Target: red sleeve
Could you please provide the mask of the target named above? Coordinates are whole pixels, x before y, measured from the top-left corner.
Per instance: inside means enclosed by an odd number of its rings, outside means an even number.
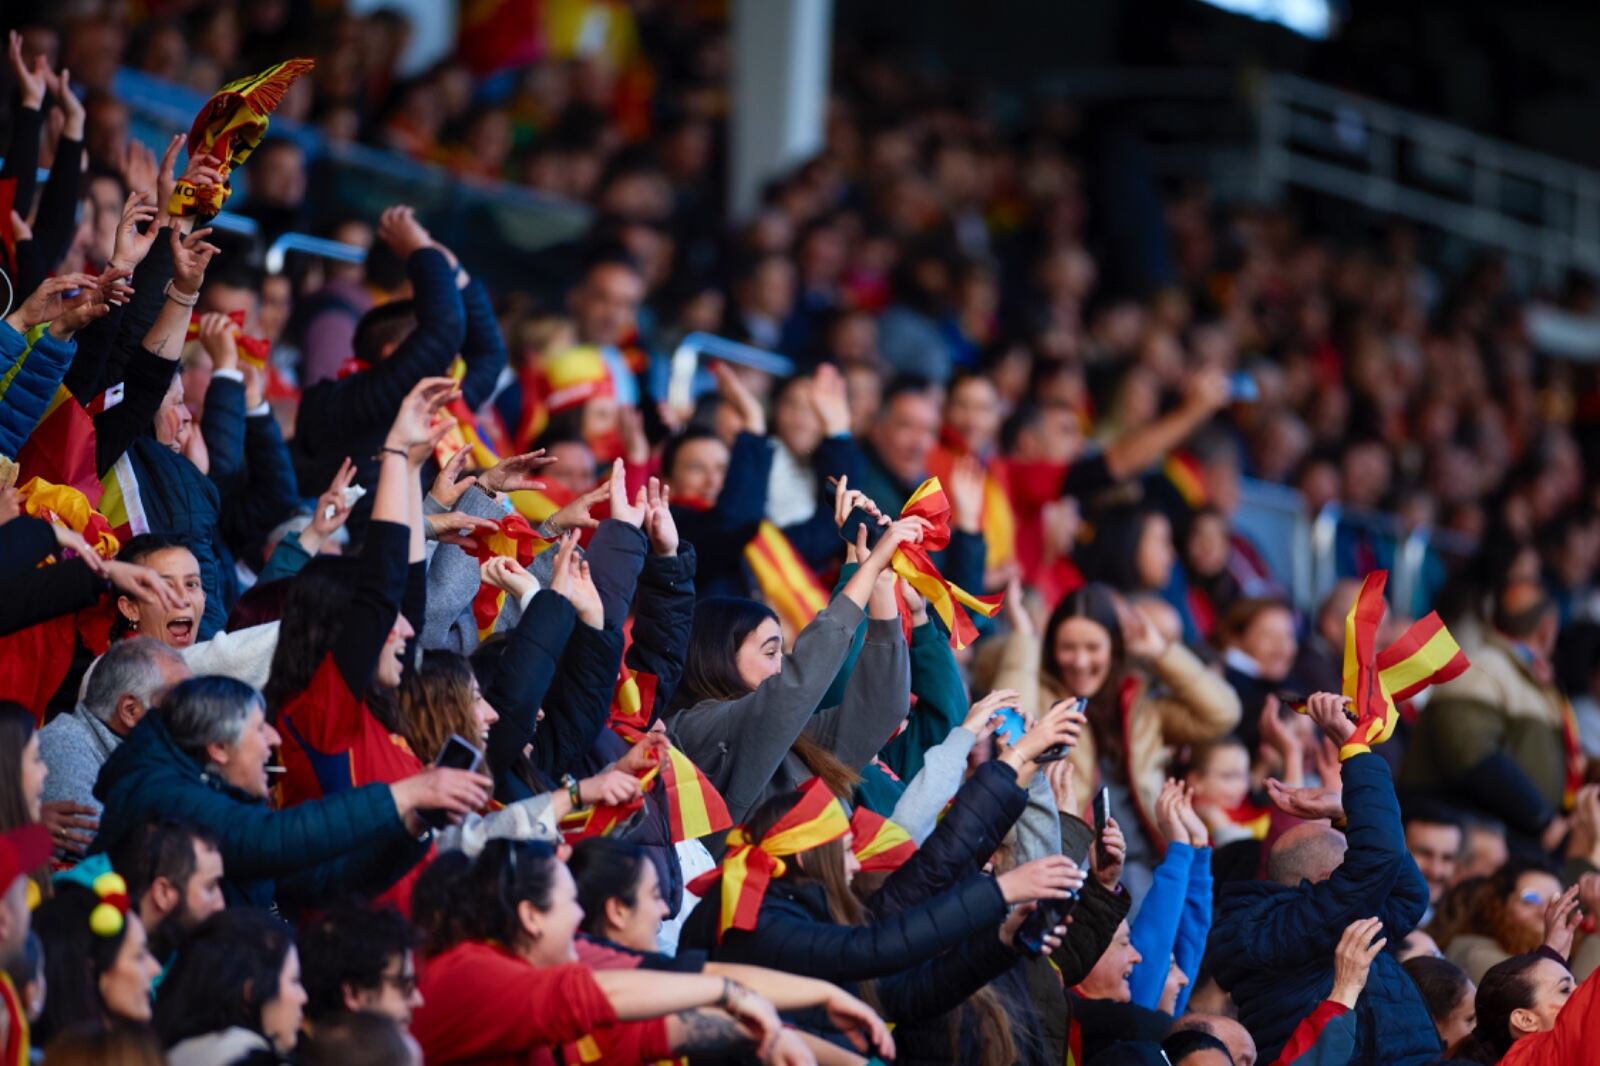
[[[1326,1025],[1332,1020],[1346,1013],[1348,1009],[1343,1004],[1330,1000],[1325,1000],[1308,1016],[1301,1021],[1282,1050],[1273,1066],[1287,1066],[1311,1049],[1316,1043]]]
[[[619,1023],[613,1008],[587,968],[577,963],[542,970],[484,945],[466,945],[430,962],[424,969],[423,1004],[414,1017],[412,1029],[428,1060],[447,1057],[453,1060],[524,1054],[537,1047],[550,1047],[573,1042],[592,1032],[605,1030]]]
[[[1553,1030],[1529,1036],[1515,1042],[1501,1062],[1501,1066],[1577,1066],[1594,1061],[1592,1053],[1585,1048],[1600,1035],[1600,982],[1592,975],[1580,984],[1558,1015]]]
[[[361,736],[364,716],[369,713],[351,691],[330,652],[323,660],[306,689],[287,704],[284,714],[298,735],[319,754],[338,754],[349,750]]]
[[[566,1046],[563,1057],[567,1063],[581,1063],[585,1066],[638,1066],[642,1063],[653,1063],[674,1059],[674,1054],[668,1036],[668,1027],[665,1017],[640,1021],[626,1022],[592,1033]]]

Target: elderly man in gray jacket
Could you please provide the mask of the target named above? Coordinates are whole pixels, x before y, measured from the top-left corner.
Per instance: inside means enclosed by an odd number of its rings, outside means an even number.
[[[92,791],[102,766],[130,731],[170,688],[190,676],[190,669],[179,652],[149,637],[135,637],[117,642],[90,666],[80,689],[80,698],[72,711],[56,717],[39,731],[40,753],[49,770],[43,790],[43,819],[50,828],[57,851],[72,856],[81,855],[94,835],[101,808]]]

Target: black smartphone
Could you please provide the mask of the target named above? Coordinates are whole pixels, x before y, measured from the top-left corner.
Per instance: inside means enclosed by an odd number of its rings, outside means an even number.
[[[849,545],[856,545],[858,529],[864,526],[868,529],[867,540],[869,549],[875,546],[883,531],[887,527],[879,525],[877,519],[862,508],[858,507],[852,509],[840,531],[841,538]]]
[[[1109,861],[1109,856],[1104,847],[1103,840],[1105,830],[1110,817],[1110,795],[1108,787],[1101,787],[1094,800],[1093,810],[1095,835],[1093,844],[1097,866],[1102,865]]]
[[[1031,957],[1038,957],[1043,954],[1044,938],[1057,926],[1062,925],[1078,903],[1078,894],[1074,893],[1066,898],[1040,901],[1037,909],[1024,920],[1017,933],[1017,944],[1023,953]]]
[[[1034,759],[1036,764],[1047,764],[1066,758],[1071,750],[1071,746],[1065,743],[1061,743],[1051,746]],[[1077,697],[1077,710],[1079,714],[1086,713],[1087,699],[1083,697]]]
[[[457,734],[451,734],[446,740],[435,761],[435,767],[463,770],[475,773],[481,766],[483,755],[482,751]],[[417,812],[424,823],[436,829],[442,828],[449,824],[449,813],[441,809],[425,809]]]

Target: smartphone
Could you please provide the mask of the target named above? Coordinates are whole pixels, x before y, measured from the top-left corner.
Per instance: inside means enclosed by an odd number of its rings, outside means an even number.
[[[1071,750],[1071,745],[1060,743],[1048,748],[1033,760],[1038,764],[1045,764],[1061,760],[1067,757]],[[1086,713],[1087,703],[1087,698],[1078,697],[1076,711],[1081,714]]]
[[[1066,898],[1040,901],[1037,909],[1025,919],[1017,934],[1017,942],[1021,950],[1030,957],[1038,957],[1043,954],[1044,938],[1055,927],[1062,924],[1075,908],[1079,894],[1075,892]]]
[[[463,770],[473,772],[478,771],[483,759],[482,751],[457,734],[451,734],[446,740],[435,761],[435,767]],[[419,817],[425,824],[440,830],[449,824],[450,814],[442,809],[425,809],[418,812]]]
[[[1094,828],[1095,832],[1093,845],[1097,867],[1109,861],[1109,856],[1103,845],[1104,832],[1111,816],[1110,807],[1110,795],[1108,787],[1102,787],[1096,795],[1093,806]]]
[[[1002,707],[993,713],[1003,721],[997,730],[995,736],[1014,746],[1026,732],[1026,725],[1022,715],[1016,708],[1008,707]]]
[[[1231,402],[1240,403],[1255,403],[1260,401],[1260,393],[1259,386],[1253,375],[1246,371],[1239,371],[1229,375],[1230,398]]]
[[[880,526],[875,518],[862,508],[857,507],[852,509],[840,531],[841,538],[849,545],[855,545],[859,528],[864,526],[868,529],[867,537],[868,549],[874,547],[886,526]]]

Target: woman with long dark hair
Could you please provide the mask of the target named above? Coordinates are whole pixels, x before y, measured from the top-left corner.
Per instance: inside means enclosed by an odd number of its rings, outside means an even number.
[[[208,1066],[220,1062],[235,1062],[248,1056],[284,1057],[292,1052],[298,1038],[307,995],[300,981],[300,963],[290,926],[265,911],[244,907],[221,911],[200,924],[186,941],[162,985],[155,1012],[156,1028],[168,1050],[168,1066]]]
[[[791,655],[783,655],[783,634],[776,613],[754,600],[712,596],[697,603],[688,651],[667,727],[675,742],[708,775],[737,821],[768,797],[785,793],[811,777],[821,777],[837,795],[848,796],[858,780],[857,772],[877,754],[909,710],[909,658],[899,617],[891,559],[901,544],[920,542],[926,523],[918,518],[903,518],[884,527],[876,545],[868,550],[866,528],[861,528],[855,554],[864,561],[829,603],[796,638]],[[845,661],[864,611],[868,620],[866,641],[839,706],[819,710],[819,704]],[[835,515],[840,524],[865,498],[840,481]]]
[[[128,909],[125,884],[104,862],[92,888],[80,883],[57,884],[53,896],[38,907],[33,916],[33,927],[43,945],[47,993],[44,1008],[33,1030],[33,1039],[41,1045],[73,1025],[124,1023],[143,1026],[151,1020],[151,983],[161,966],[148,950],[145,930],[136,911]]]
[[[752,1039],[766,1052],[777,1038],[780,1024],[771,1004],[731,979],[699,974],[633,970],[590,970],[577,961],[575,935],[584,918],[572,876],[548,844],[494,840],[474,860],[453,851],[432,864],[417,886],[414,912],[427,940],[419,987],[424,1002],[414,1013],[412,1029],[429,1063],[500,1061],[555,1063],[554,1049],[591,1037],[607,1061],[650,1061],[694,1051],[709,1034],[721,1039]]]
[[[1591,978],[1578,985],[1567,968],[1553,953],[1543,951],[1512,956],[1490,968],[1479,985],[1475,1001],[1477,1019],[1475,1029],[1456,1047],[1451,1060],[1510,1066],[1576,1066],[1593,1061],[1593,1041],[1600,1036],[1600,983]]]
[[[1102,784],[1110,788],[1112,813],[1126,834],[1128,851],[1122,877],[1135,901],[1144,898],[1163,847],[1153,821],[1155,802],[1168,775],[1174,746],[1217,740],[1239,725],[1239,696],[1180,642],[1169,643],[1138,609],[1124,605],[1110,587],[1093,582],[1072,592],[1057,605],[1045,627],[1043,637],[1022,630],[1009,637],[993,687],[1018,691],[1018,709],[1037,715],[1059,699],[1085,697],[1089,729],[1070,754],[1081,796],[1093,795]],[[1159,694],[1153,693],[1144,673],[1159,684]]]
[[[26,707],[12,701],[0,700],[0,832],[10,831],[25,825],[43,822],[50,829],[53,842],[61,841],[69,828],[82,821],[74,816],[50,811],[43,805],[44,786],[49,770],[41,755],[35,716]],[[32,873],[33,881],[43,892],[49,889],[49,869],[47,864]],[[69,811],[72,805],[63,805]]]

